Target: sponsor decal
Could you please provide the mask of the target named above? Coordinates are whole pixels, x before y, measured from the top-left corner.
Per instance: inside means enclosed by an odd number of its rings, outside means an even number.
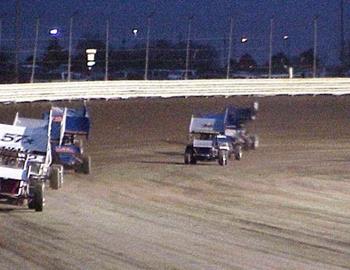
[[[213,126],[213,124],[211,123],[206,123],[202,125],[202,127],[207,128],[212,128]]]
[[[0,140],[4,142],[25,143],[30,144],[34,143],[33,142],[33,139],[26,135],[19,134],[5,133],[1,139]]]
[[[73,154],[77,152],[75,149],[67,146],[58,146],[60,147],[56,147],[55,150],[58,153],[69,153]]]
[[[52,116],[52,121],[55,122],[62,122],[63,116]]]

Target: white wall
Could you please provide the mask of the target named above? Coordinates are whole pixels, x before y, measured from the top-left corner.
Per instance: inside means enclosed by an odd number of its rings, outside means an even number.
[[[257,95],[261,96],[278,95],[328,94],[337,95],[350,94],[350,79],[337,78],[333,79],[318,78],[320,79],[232,79],[228,80],[224,79],[218,80],[158,81],[119,81],[73,82],[21,84],[0,85],[0,102],[18,102],[48,100],[93,99],[105,99],[143,97],[156,97],[201,96],[223,96],[246,95]]]

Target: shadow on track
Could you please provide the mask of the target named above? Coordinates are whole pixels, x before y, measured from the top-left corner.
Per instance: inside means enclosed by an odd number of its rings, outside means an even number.
[[[158,152],[154,152],[157,154],[171,156],[181,156],[185,155],[183,153],[175,152],[160,151]]]
[[[13,203],[4,201],[0,201],[0,206],[4,206],[0,208],[0,214],[3,213],[18,212],[26,212],[30,213],[34,211],[30,209],[25,205],[17,205]]]
[[[187,143],[187,141],[173,140],[162,140],[162,142],[163,142],[174,145],[180,145],[185,146]]]
[[[161,164],[176,165],[184,165],[182,166],[186,165],[182,162],[178,162],[162,161],[136,161],[137,163],[150,164]]]
[[[34,210],[28,209],[29,208],[15,207],[8,207],[6,208],[0,208],[0,214],[5,213],[17,212],[30,213],[34,213]]]
[[[175,165],[179,165],[188,167],[199,166],[210,166],[217,165],[216,163],[208,162],[198,163],[194,165],[186,164],[183,162],[179,162],[161,161],[136,161],[137,163],[150,164],[160,164]]]

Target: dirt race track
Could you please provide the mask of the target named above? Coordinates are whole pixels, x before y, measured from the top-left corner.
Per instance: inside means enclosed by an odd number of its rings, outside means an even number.
[[[93,164],[91,176],[66,174],[63,190],[47,190],[46,207],[42,213],[12,206],[0,205],[0,269],[242,269],[316,269],[350,269],[350,101],[350,96],[302,96],[294,97],[281,96],[277,97],[262,97],[143,99],[89,102],[93,125],[88,151],[92,155]],[[222,110],[226,104],[248,105],[256,99],[260,102],[260,110],[257,121],[250,125],[250,129],[260,135],[260,149],[245,153],[241,161],[232,161],[226,168],[214,163],[201,163],[195,166],[183,165],[183,153],[187,138],[188,125],[192,113]],[[41,112],[50,107],[49,103],[0,105],[0,121],[11,123],[17,110],[26,117],[40,117]],[[65,103],[74,107],[78,103]]]

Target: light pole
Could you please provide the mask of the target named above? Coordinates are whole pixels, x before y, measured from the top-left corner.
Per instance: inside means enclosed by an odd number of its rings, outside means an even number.
[[[107,18],[106,23],[106,38],[105,55],[105,81],[108,81],[108,77],[109,63],[109,21]]]
[[[316,78],[317,68],[317,41],[318,35],[317,37],[318,23],[318,16],[315,16],[314,19],[314,40],[313,57],[313,78]]]
[[[20,31],[21,25],[20,21],[21,13],[21,0],[16,0],[16,9],[15,28],[15,33],[16,37],[15,42],[15,82],[18,83],[19,81],[19,72],[18,68],[19,62],[19,57],[20,39],[21,38]]]
[[[3,23],[3,19],[5,18],[3,18],[6,14],[7,13],[3,13],[0,17],[0,55],[2,51],[2,37]]]
[[[287,53],[286,53],[289,60],[290,54],[289,39],[289,34],[288,36],[287,34],[283,36],[283,39],[286,45],[286,47]]]
[[[340,36],[341,40],[340,45],[341,45],[340,54],[340,60],[343,65],[344,63],[345,51],[345,47],[344,30],[344,0],[340,0]]]
[[[30,83],[34,83],[35,70],[36,62],[37,53],[38,43],[39,27],[40,23],[40,19],[38,17],[36,21],[35,39],[33,55],[32,67],[32,71],[31,76]]]
[[[188,78],[189,63],[190,49],[191,30],[192,20],[193,20],[193,16],[190,16],[188,20],[188,28],[187,41],[186,54],[186,58],[185,75],[185,80],[189,79]]]
[[[8,14],[6,13],[2,13],[0,17],[0,54],[2,51],[2,37],[3,23],[4,17]]]
[[[293,69],[291,56],[290,49],[290,38],[288,34],[285,34],[283,37],[284,42],[286,47],[286,56],[288,65],[284,65],[287,69],[289,76],[289,78],[293,78]]]
[[[70,82],[71,80],[71,66],[72,50],[72,46],[73,24],[73,19],[74,17],[77,13],[77,11],[75,11],[70,18],[69,38],[69,43],[68,60],[68,64],[67,81]]]
[[[248,41],[249,40],[247,36],[241,36],[240,39],[240,45],[241,43],[240,49],[238,54],[237,52],[237,60],[238,68],[242,67],[241,66],[241,60],[243,55],[244,57],[246,50],[244,47],[245,45]]]
[[[146,45],[145,63],[145,67],[144,80],[148,80],[148,75],[149,61],[149,57],[150,37],[151,19],[152,15],[153,17],[153,13],[149,15],[147,19],[147,28]]]
[[[231,18],[230,25],[229,41],[228,50],[227,64],[227,68],[226,79],[229,79],[230,75],[231,64],[231,60],[232,44],[233,27],[234,22],[233,18]]]
[[[272,76],[272,59],[273,43],[273,26],[274,20],[272,17],[270,20],[270,31],[269,48],[269,76],[267,77],[271,78]]]
[[[0,54],[2,50],[2,27],[3,19],[4,18],[0,17]]]

